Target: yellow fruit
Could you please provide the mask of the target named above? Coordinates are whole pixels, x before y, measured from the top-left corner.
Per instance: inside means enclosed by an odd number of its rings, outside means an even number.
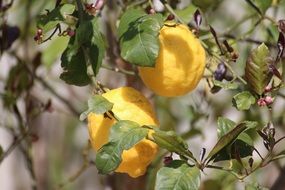
[[[101,95],[114,104],[112,110],[113,113],[121,120],[130,120],[136,122],[141,125],[153,125],[158,126],[158,122],[156,118],[155,114],[148,100],[140,93],[134,89],[129,87],[124,87],[112,90],[111,90]],[[157,145],[151,141],[146,139],[143,139],[133,147],[131,149],[123,151],[122,157],[122,161],[119,166],[116,170],[116,172],[126,173],[133,177],[137,177],[143,175],[146,171],[147,166],[149,165],[155,156],[158,150]],[[115,119],[111,119],[102,115],[92,113],[88,115],[88,125],[90,138],[93,148],[97,151],[105,144],[108,142],[109,132],[111,127],[116,121]]]
[[[159,53],[156,62],[155,67],[139,67],[139,74],[143,81],[145,85],[157,94],[162,96],[171,97],[184,95],[194,89],[198,84],[203,74],[205,66],[205,52],[200,42],[185,25],[172,23],[171,27],[169,24],[163,26],[161,30],[159,35],[160,47]]]

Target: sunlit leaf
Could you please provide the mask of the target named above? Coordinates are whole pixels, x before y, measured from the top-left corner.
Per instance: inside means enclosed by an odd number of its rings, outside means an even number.
[[[65,21],[67,15],[69,15],[73,13],[75,9],[75,6],[72,4],[64,3],[66,4],[62,4],[51,11],[46,13],[47,14],[41,15],[39,16],[37,22],[37,26],[42,29],[44,33],[45,33],[54,28],[55,28],[55,26],[61,22]]]
[[[182,161],[174,161],[172,162],[177,162],[167,167],[163,167],[158,171],[156,179],[155,190],[195,190],[199,189],[200,183],[201,182],[200,175],[200,170],[196,167],[191,167],[184,162]]]
[[[140,125],[132,121],[125,120],[121,120],[119,121],[113,125],[111,129],[109,143],[106,144],[102,146],[99,150],[96,155],[95,164],[100,174],[107,174],[113,171],[118,167],[122,160],[121,156],[123,151],[126,150],[130,149],[132,147],[144,138],[145,138],[148,132],[148,129],[140,127]]]
[[[249,92],[247,91],[243,91],[243,92],[236,94],[233,98],[233,103],[235,107],[239,110],[248,110],[251,106],[251,105],[255,103],[256,101],[255,97]]]
[[[213,84],[216,86],[220,87],[224,89],[236,89],[238,88],[238,84],[234,82],[222,82],[217,80],[213,80]]]
[[[82,121],[87,118],[88,114],[92,112],[98,114],[103,114],[112,109],[113,105],[113,103],[109,102],[107,99],[100,95],[95,95],[89,99],[88,102],[88,110],[84,112],[80,115],[80,120]]]
[[[159,49],[159,41],[158,37],[160,29],[163,24],[163,17],[159,14],[151,15],[147,15],[136,9],[132,9],[125,12],[121,19],[118,31],[121,50],[121,54],[122,58],[129,62],[129,63],[141,66],[147,66],[152,67],[155,65],[155,61],[158,55]]]

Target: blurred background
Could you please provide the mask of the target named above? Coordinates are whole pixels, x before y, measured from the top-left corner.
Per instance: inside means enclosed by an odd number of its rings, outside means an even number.
[[[90,190],[149,190],[153,188],[155,172],[162,164],[163,151],[151,166],[147,174],[141,178],[132,179],[123,174],[116,174],[108,176],[98,175],[96,168],[92,162],[95,154],[88,146],[88,131],[85,122],[79,121],[79,116],[87,107],[87,100],[92,94],[92,90],[89,86],[83,87],[70,86],[58,78],[62,70],[60,63],[60,57],[67,45],[69,37],[53,35],[52,39],[42,44],[38,44],[34,38],[37,31],[36,20],[37,16],[53,9],[58,1],[54,0],[0,0],[0,43],[1,47],[0,72],[0,189],[7,190],[51,189]],[[270,121],[275,125],[277,138],[284,136],[285,122],[285,114],[284,87],[274,101],[272,108],[254,106],[251,110],[244,112],[237,111],[232,105],[232,98],[236,90],[222,90],[213,94],[205,77],[194,92],[185,96],[176,98],[166,98],[154,96],[149,90],[144,87],[138,76],[130,76],[113,70],[117,67],[129,70],[134,69],[118,57],[116,33],[117,22],[123,10],[121,5],[140,5],[148,1],[106,0],[105,5],[100,15],[102,31],[107,38],[108,49],[102,67],[99,72],[98,80],[105,86],[109,88],[114,88],[126,85],[135,87],[144,93],[155,107],[162,129],[175,131],[187,140],[190,148],[197,157],[203,147],[209,150],[213,147],[217,139],[216,129],[218,117],[222,116],[237,122],[244,120],[253,120],[258,121],[261,127]],[[268,44],[273,55],[277,53],[276,44],[278,37],[278,29],[273,23],[267,20],[261,22],[255,14],[255,10],[244,0],[235,1],[231,0],[192,0],[170,0],[169,3],[185,21],[193,23],[193,14],[198,7],[201,11],[203,19],[200,38],[210,44],[214,44],[214,40],[207,30],[207,24],[211,25],[218,34],[223,34],[239,54],[239,58],[233,65],[236,72],[242,76],[247,56],[252,49],[263,42]],[[275,189],[285,189],[285,185],[280,185],[285,173],[284,160],[279,160],[258,171],[241,182],[228,173],[221,171],[206,170],[202,177],[202,190],[235,190],[244,189],[244,183],[252,184],[256,182],[265,187]],[[266,14],[277,21],[285,18],[285,0],[272,0]],[[158,0],[154,0],[155,11],[164,13],[164,7]],[[256,140],[255,147],[262,153],[266,152],[262,141]],[[214,71],[218,64],[209,58],[209,65]],[[83,1],[89,3],[95,3],[95,1]],[[280,143],[280,151],[282,147],[285,143]],[[61,1],[72,3],[74,1]]]

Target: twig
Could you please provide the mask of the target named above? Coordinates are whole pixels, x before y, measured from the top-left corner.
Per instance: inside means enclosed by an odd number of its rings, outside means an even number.
[[[244,0],[254,9],[262,16],[263,16],[263,15],[260,9],[250,0]]]
[[[284,139],[285,139],[285,136],[282,137],[275,142],[275,145]]]
[[[135,72],[126,70],[121,68],[109,66],[110,65],[103,64],[101,67],[105,69],[110,70],[115,72],[124,74],[129,75],[136,76],[136,73]]]
[[[173,15],[174,15],[177,20],[181,23],[186,25],[188,24],[184,22],[175,12],[172,8],[167,2],[168,1],[162,0],[160,0],[160,1],[169,12]]]
[[[69,109],[74,116],[78,117],[80,114],[76,109],[71,103],[70,100],[65,99],[62,95],[61,95],[51,86],[43,79],[40,77],[36,75],[34,75],[35,79],[38,81],[49,91],[58,99],[68,108],[69,108]]]
[[[92,164],[94,164],[94,163],[89,161],[88,157],[89,149],[90,151],[90,146],[89,141],[88,143],[84,148],[82,151],[82,155],[83,159],[84,160],[82,165],[77,172],[76,172],[71,176],[67,179],[67,181],[61,184],[59,184],[56,190],[60,190],[64,188],[67,185],[73,182],[83,173],[85,172],[88,167]]]
[[[47,42],[47,41],[52,39],[52,38],[55,34],[57,31],[58,29],[59,31],[59,35],[61,33],[61,29],[60,24],[57,24],[54,30],[49,37],[41,42],[42,43]]]
[[[5,158],[9,156],[9,155],[22,141],[23,140],[28,136],[31,130],[30,128],[29,130],[28,130],[24,133],[23,133],[19,136],[17,137],[18,136],[14,136],[16,137],[14,141],[13,142],[8,148],[0,157],[0,164],[2,163]]]

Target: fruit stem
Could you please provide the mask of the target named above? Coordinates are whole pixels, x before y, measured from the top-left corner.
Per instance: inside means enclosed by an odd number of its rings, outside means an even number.
[[[175,12],[172,8],[166,1],[160,0],[160,1],[169,12],[174,15],[177,20],[181,23],[186,25],[188,24],[184,22]]]

